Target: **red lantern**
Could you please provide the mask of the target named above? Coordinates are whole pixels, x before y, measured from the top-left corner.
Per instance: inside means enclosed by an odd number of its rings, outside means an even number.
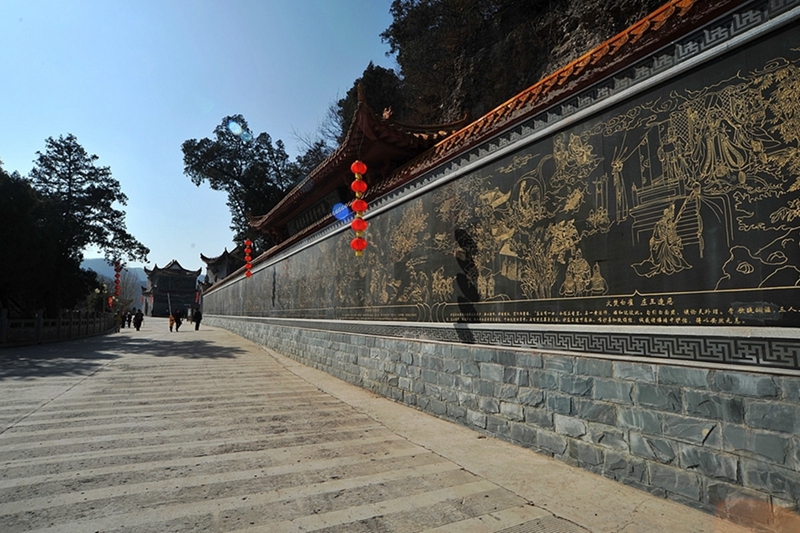
[[[351,227],[353,230],[357,232],[366,230],[368,226],[367,222],[361,218],[355,218],[351,223]]]
[[[251,264],[252,258],[251,254],[252,252],[252,241],[247,238],[244,242],[245,247],[244,251],[245,255],[244,258],[246,263],[245,266],[246,271],[244,275],[248,278],[252,276],[251,270],[252,266]]]
[[[355,174],[359,174],[364,175],[367,171],[367,166],[362,161],[358,160],[357,160],[351,164],[351,172]]]
[[[356,193],[365,193],[368,187],[365,181],[360,179],[356,179],[351,184],[351,189]]]
[[[362,199],[357,199],[352,202],[351,207],[355,212],[359,213],[363,212],[367,210],[368,206],[367,202]]]
[[[367,245],[367,241],[360,237],[355,237],[351,242],[351,248],[357,252],[361,252],[366,249]]]

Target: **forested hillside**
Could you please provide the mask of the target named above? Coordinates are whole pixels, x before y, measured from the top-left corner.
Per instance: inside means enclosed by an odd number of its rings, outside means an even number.
[[[396,120],[412,123],[442,123],[461,119],[466,112],[474,120],[555,70],[628,27],[663,4],[665,0],[395,0],[391,7],[393,22],[381,35],[397,59],[400,69],[398,79],[392,80],[394,73],[370,65],[363,78],[368,102],[378,112],[391,105]],[[346,128],[352,115],[355,91],[351,90],[347,98],[339,102],[341,124]]]

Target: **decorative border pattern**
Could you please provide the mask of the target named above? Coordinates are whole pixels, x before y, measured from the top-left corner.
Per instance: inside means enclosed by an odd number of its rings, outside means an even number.
[[[748,337],[626,333],[610,331],[546,331],[531,329],[515,330],[459,324],[435,327],[412,324],[404,325],[338,321],[316,321],[247,317],[224,317],[237,320],[304,329],[312,329],[332,332],[452,343],[466,345],[479,345],[573,352],[577,354],[595,354],[678,361],[692,361],[701,363],[730,364],[787,370],[800,370],[800,339],[759,337]]]

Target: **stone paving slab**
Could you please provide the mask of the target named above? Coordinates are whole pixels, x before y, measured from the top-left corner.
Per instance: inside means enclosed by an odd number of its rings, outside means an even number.
[[[743,528],[446,422],[352,386],[222,330],[204,326],[195,332],[188,323],[180,333],[169,333],[165,320],[147,319],[142,331],[127,329],[110,336],[0,351],[0,532],[320,532],[536,533],[635,532],[745,532]]]

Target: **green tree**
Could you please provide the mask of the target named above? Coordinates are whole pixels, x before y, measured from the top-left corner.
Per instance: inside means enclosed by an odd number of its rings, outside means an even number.
[[[326,151],[323,143],[313,143],[304,157],[292,162],[281,139],[273,143],[271,138],[266,132],[254,136],[243,116],[239,114],[225,117],[214,130],[214,138],[192,139],[186,141],[181,145],[184,156],[184,173],[198,186],[207,181],[212,189],[227,192],[227,203],[232,216],[230,229],[235,232],[234,241],[241,242],[248,238],[258,242],[257,248],[263,249],[270,244],[265,236],[255,234],[249,226],[249,218],[266,214],[285,196],[286,192],[312,169]]]
[[[344,97],[330,107],[327,119],[322,128],[322,133],[329,142],[338,145],[342,143],[353,119],[358,103],[358,84],[362,85],[367,103],[376,113],[382,113],[386,110],[391,110],[392,117],[400,121],[407,115],[407,109],[403,81],[393,70],[377,66],[370,62],[362,74],[353,84]]]
[[[38,220],[43,224],[54,223],[48,237],[48,256],[45,263],[51,272],[50,277],[58,282],[54,295],[50,297],[52,307],[59,308],[71,306],[83,295],[74,295],[73,290],[83,291],[79,284],[71,286],[64,281],[72,273],[79,272],[84,249],[91,244],[103,251],[107,260],[122,259],[146,261],[149,250],[126,230],[125,212],[114,206],[127,204],[127,198],[122,192],[119,182],[113,178],[109,167],[96,166],[97,156],[88,154],[72,134],[55,138],[47,138],[45,152],[38,152],[29,179],[33,189],[41,196],[43,216]]]
[[[107,259],[122,259],[146,261],[149,250],[127,231],[124,211],[117,209],[115,205],[127,205],[127,197],[121,190],[120,184],[112,175],[109,167],[97,166],[98,156],[88,154],[71,133],[65,137],[47,138],[45,152],[38,152],[30,178],[34,188],[56,204],[63,222],[57,236],[59,248],[64,257],[82,260],[82,252],[88,245],[94,245],[104,252]]]
[[[38,309],[45,309],[51,316],[64,307],[70,307],[83,300],[85,294],[96,286],[96,275],[92,272],[81,270],[79,259],[61,257],[57,239],[63,224],[60,206],[54,199],[45,196],[33,188],[30,182],[16,173],[8,174],[0,167],[0,227],[4,228],[0,233],[0,276],[0,307],[9,309],[13,316],[32,317]]]
[[[624,29],[661,5],[662,0],[395,0],[391,4],[392,24],[380,35],[399,64],[409,107],[409,121],[420,123],[441,123],[459,119],[466,112],[476,119],[538,81],[543,76],[558,69]]]

